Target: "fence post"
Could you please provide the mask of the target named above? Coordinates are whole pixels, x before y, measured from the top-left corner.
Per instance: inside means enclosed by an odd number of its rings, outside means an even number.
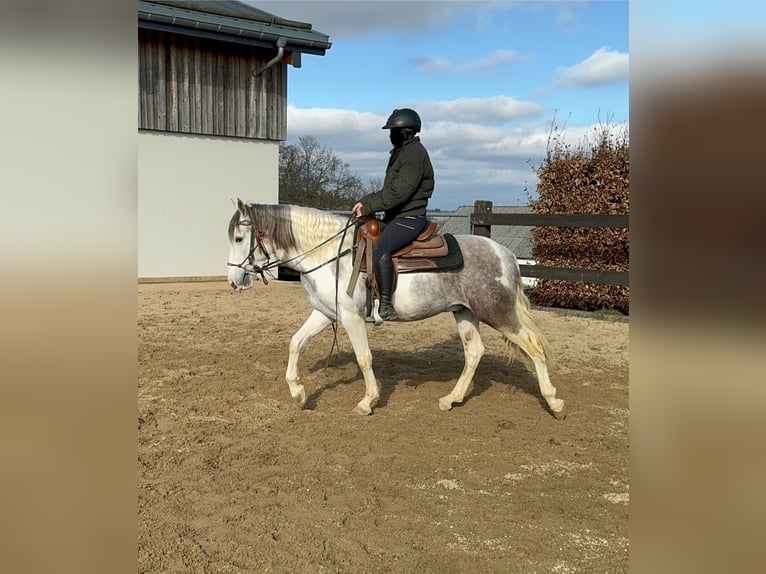
[[[491,201],[477,200],[474,204],[474,214],[484,214],[491,215],[493,205]],[[473,224],[471,232],[472,234],[489,238],[491,237],[491,226],[488,222],[487,224]]]

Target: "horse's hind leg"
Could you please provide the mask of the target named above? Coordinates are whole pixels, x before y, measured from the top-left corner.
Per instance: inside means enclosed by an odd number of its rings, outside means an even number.
[[[439,408],[445,411],[450,410],[453,404],[462,402],[474,375],[476,369],[485,352],[485,348],[481,339],[479,331],[479,322],[476,316],[469,310],[465,308],[460,311],[453,313],[457,324],[459,334],[463,344],[465,362],[463,370],[453,390],[447,395],[439,399]]]
[[[532,360],[534,364],[541,394],[557,419],[563,419],[566,415],[565,402],[561,399],[556,398],[556,390],[549,379],[546,356],[546,343],[536,327],[531,322],[531,318],[520,316],[522,324],[517,333],[503,332],[504,336],[511,342],[523,350]]]
[[[534,357],[533,355],[532,359],[534,363],[541,393],[549,406],[556,419],[560,420],[566,418],[566,408],[564,400],[556,398],[556,390],[550,381],[547,366],[544,357]]]
[[[306,393],[303,385],[299,384],[298,361],[301,352],[312,338],[331,324],[331,320],[321,312],[314,310],[298,331],[293,336],[290,343],[288,364],[285,378],[289,387],[290,393],[294,401],[302,408],[306,401]]]

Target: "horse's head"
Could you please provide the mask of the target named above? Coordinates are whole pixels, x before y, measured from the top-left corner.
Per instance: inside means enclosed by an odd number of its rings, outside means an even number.
[[[269,251],[263,242],[262,233],[255,224],[256,210],[252,205],[248,205],[237,199],[237,210],[231,218],[228,231],[229,243],[228,272],[227,276],[230,285],[236,290],[243,290],[253,287],[253,278],[258,272],[263,276],[263,269],[270,261]]]

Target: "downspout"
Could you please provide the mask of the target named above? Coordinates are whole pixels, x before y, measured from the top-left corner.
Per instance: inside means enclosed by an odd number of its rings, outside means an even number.
[[[254,71],[253,74],[254,76],[258,76],[269,68],[271,67],[282,59],[284,52],[284,47],[286,46],[287,40],[284,36],[277,39],[276,44],[278,48],[278,51],[276,56],[261,67]]]

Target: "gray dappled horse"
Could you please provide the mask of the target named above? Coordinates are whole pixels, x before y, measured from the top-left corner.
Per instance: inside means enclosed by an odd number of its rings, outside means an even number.
[[[360,273],[352,297],[347,294],[346,286],[352,275],[352,257],[353,231],[347,231],[353,224],[346,217],[317,209],[287,205],[246,204],[238,200],[238,208],[230,220],[228,234],[230,243],[228,280],[233,288],[240,290],[252,287],[254,276],[282,264],[300,273],[301,283],[313,311],[291,340],[286,376],[291,396],[301,408],[307,400],[304,386],[299,383],[298,362],[300,353],[312,338],[334,322],[339,321],[347,332],[365,382],[365,394],[353,410],[360,415],[370,414],[379,397],[379,388],[372,367],[372,357],[367,338],[365,276]],[[547,365],[550,359],[548,344],[532,318],[515,257],[508,249],[487,238],[471,235],[456,235],[456,239],[463,253],[464,265],[458,270],[399,274],[393,300],[399,321],[417,321],[447,311],[453,312],[465,354],[465,366],[452,391],[439,399],[440,410],[450,410],[453,404],[462,402],[485,350],[478,330],[481,321],[503,334],[505,341],[522,349],[533,361],[541,393],[556,418],[565,418],[565,402],[556,397],[556,390],[550,382]]]

